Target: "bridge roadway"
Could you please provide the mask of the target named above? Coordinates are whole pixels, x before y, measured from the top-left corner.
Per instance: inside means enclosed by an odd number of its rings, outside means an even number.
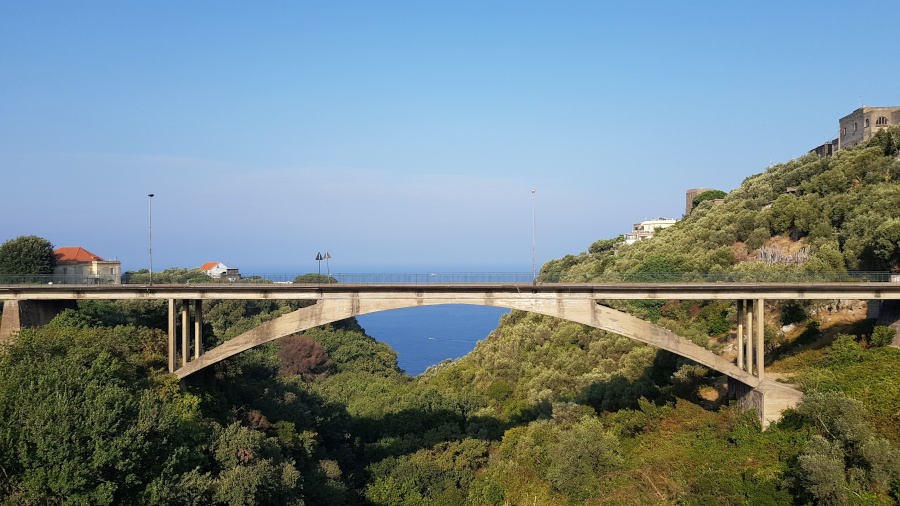
[[[0,285],[0,300],[91,300],[114,299],[188,299],[193,300],[250,299],[299,300],[338,298],[427,298],[436,296],[465,300],[499,296],[518,299],[669,300],[726,300],[763,299],[767,300],[900,299],[900,283],[862,282],[818,283],[623,283],[605,284],[583,283],[420,283],[322,284],[192,284],[175,285],[147,284],[97,285]]]
[[[740,406],[756,408],[764,426],[779,417],[782,410],[795,404],[801,396],[799,390],[764,379],[763,311],[765,300],[900,299],[900,283],[864,282],[831,283],[631,283],[611,284],[523,283],[260,284],[116,285],[18,285],[0,286],[0,300],[6,300],[0,338],[12,335],[23,323],[22,315],[30,310],[51,313],[42,317],[45,323],[55,309],[40,309],[41,304],[51,305],[63,301],[114,299],[165,299],[169,305],[169,370],[182,379],[202,369],[255,346],[317,326],[367,313],[424,305],[461,304],[493,306],[539,313],[587,325],[638,340],[683,356],[729,376],[729,389],[737,394]],[[664,328],[596,303],[601,300],[737,300],[737,361],[731,362]],[[208,351],[201,345],[202,301],[224,299],[312,300],[314,304],[262,324]],[[176,300],[181,300],[181,347],[176,346]],[[24,311],[22,303],[36,307]]]

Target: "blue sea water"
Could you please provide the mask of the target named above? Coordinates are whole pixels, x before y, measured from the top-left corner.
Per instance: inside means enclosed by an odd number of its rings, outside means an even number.
[[[510,311],[508,309],[473,305],[454,304],[397,309],[357,316],[358,321],[368,335],[391,346],[398,354],[399,366],[413,376],[420,374],[430,366],[437,364],[446,359],[454,359],[464,356],[474,349],[475,345],[497,327],[500,317]]]

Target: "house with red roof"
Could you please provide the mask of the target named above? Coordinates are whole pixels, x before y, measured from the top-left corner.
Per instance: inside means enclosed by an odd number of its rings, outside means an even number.
[[[80,247],[61,247],[54,251],[56,258],[56,265],[53,276],[60,282],[73,284],[96,284],[121,283],[121,262],[117,260],[107,260]]]
[[[199,268],[212,278],[219,279],[226,279],[233,281],[240,278],[239,269],[237,268],[230,268],[220,262],[207,262]]]

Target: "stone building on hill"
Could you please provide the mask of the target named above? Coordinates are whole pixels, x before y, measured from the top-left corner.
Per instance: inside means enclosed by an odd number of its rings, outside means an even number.
[[[900,125],[900,107],[871,107],[863,106],[839,120],[838,149],[848,148],[869,140],[880,130],[892,125]]]
[[[710,191],[710,189],[704,188],[700,188],[690,189],[686,191],[686,205],[685,216],[691,214],[693,207],[693,199],[699,195],[707,191]]]
[[[874,107],[862,106],[848,115],[840,118],[838,137],[809,151],[820,156],[832,156],[837,150],[853,147],[870,139],[880,130],[893,125],[900,125],[900,106],[888,107]]]

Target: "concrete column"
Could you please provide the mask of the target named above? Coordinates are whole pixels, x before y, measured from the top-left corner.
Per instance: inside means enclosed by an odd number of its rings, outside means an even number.
[[[746,311],[745,315],[746,323],[745,357],[745,369],[752,374],[753,368],[753,351],[752,340],[753,332],[752,334],[753,326],[753,300],[746,300]]]
[[[757,323],[756,327],[757,343],[757,376],[761,382],[764,378],[764,303],[763,299],[758,299],[756,304],[757,308],[756,309]]]
[[[5,300],[3,306],[2,320],[0,320],[0,344],[12,343],[14,335],[21,330],[19,300]]]
[[[182,320],[182,366],[187,365],[188,359],[190,352],[189,348],[190,344],[190,319],[189,315],[190,305],[190,301],[186,299],[182,301],[182,314],[181,312]]]
[[[168,299],[168,362],[169,372],[171,373],[175,371],[176,363],[176,318],[175,314],[176,310],[174,299]]]
[[[203,354],[202,343],[202,328],[203,324],[202,309],[202,300],[200,299],[194,300],[194,359],[198,358]]]
[[[744,301],[739,299],[737,302],[737,367],[743,370],[744,364],[744,337],[743,335]]]

